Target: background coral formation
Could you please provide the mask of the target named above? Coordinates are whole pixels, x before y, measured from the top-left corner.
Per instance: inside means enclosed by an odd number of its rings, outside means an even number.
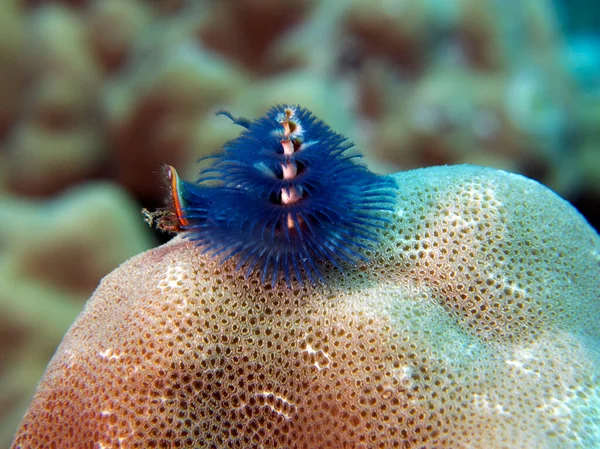
[[[599,224],[593,213],[600,205],[600,41],[594,3],[541,0],[495,2],[491,0],[362,0],[281,2],[277,0],[55,0],[8,0],[0,2],[0,216],[4,225],[0,237],[0,448],[7,447],[45,364],[68,326],[101,277],[133,254],[157,244],[158,238],[140,224],[139,208],[161,206],[165,194],[158,171],[164,162],[175,166],[185,179],[195,179],[195,159],[213,151],[239,131],[214,111],[225,108],[245,117],[258,117],[275,103],[301,103],[366,152],[372,169],[384,172],[440,164],[473,163],[506,169],[534,177],[576,204],[593,224]]]
[[[220,264],[183,238],[132,259],[105,278],[59,348],[18,433],[14,448],[76,447],[179,448],[473,448],[591,448],[600,445],[600,275],[600,238],[571,206],[535,182],[516,175],[490,169],[456,166],[409,171],[394,176],[400,188],[392,215],[395,219],[382,234],[384,244],[372,254],[373,264],[348,269],[344,275],[330,267],[326,285],[287,288],[283,279],[275,288],[261,283],[259,272],[246,279],[235,268],[235,260]]]

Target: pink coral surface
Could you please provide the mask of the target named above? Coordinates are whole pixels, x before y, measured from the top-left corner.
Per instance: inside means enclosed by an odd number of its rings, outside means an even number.
[[[600,441],[600,305],[600,238],[572,207],[541,185],[522,177],[491,169],[459,166],[417,170],[394,175],[400,187],[395,210],[370,263],[348,268],[344,275],[331,267],[322,286],[262,286],[257,275],[247,279],[235,270],[235,260],[221,265],[182,237],[133,258],[104,279],[65,338],[48,367],[14,441],[13,448],[518,448],[556,448],[597,447]]]

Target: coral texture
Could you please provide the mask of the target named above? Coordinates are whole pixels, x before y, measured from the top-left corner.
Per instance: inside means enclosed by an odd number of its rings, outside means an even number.
[[[155,242],[147,235],[132,198],[113,185],[105,183],[91,183],[72,189],[50,202],[34,201],[0,194],[0,222],[7,224],[0,234],[0,399],[0,448],[7,448],[27,407],[36,384],[64,334],[101,278],[107,274],[116,266],[132,256],[153,246]]]
[[[371,256],[371,264],[348,268],[344,275],[329,269],[325,285],[287,288],[283,279],[274,287],[261,284],[259,273],[246,279],[235,270],[235,260],[221,264],[203,255],[193,243],[180,238],[132,259],[104,279],[53,358],[16,436],[12,448],[444,448],[588,448],[600,445],[600,238],[571,206],[537,183],[506,172],[467,166],[421,169],[395,175],[399,190],[391,224],[383,233],[383,243]]]

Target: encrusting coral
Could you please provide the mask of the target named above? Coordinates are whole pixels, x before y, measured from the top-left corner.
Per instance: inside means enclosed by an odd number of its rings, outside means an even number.
[[[13,443],[13,448],[359,448],[591,448],[600,445],[600,269],[600,238],[571,206],[536,182],[506,172],[469,166],[422,169],[393,175],[400,188],[390,222],[382,234],[383,244],[370,254],[371,263],[347,268],[344,274],[324,268],[326,282],[313,286],[262,285],[259,273],[246,278],[235,270],[235,260],[223,264],[203,254],[193,242],[180,238],[135,257],[105,278],[60,346],[48,368]]]
[[[147,234],[135,211],[136,205],[124,191],[108,183],[89,184],[71,189],[50,203],[0,194],[0,221],[7,224],[0,235],[0,395],[0,448],[8,447],[42,373],[65,332],[80,311],[84,302],[93,291],[99,280],[120,263],[132,256],[153,246],[154,242]]]

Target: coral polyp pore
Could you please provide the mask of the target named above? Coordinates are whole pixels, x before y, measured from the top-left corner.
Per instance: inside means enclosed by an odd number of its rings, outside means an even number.
[[[187,236],[223,261],[235,257],[247,276],[255,270],[260,272],[262,283],[269,281],[274,285],[281,276],[289,286],[294,277],[301,283],[304,277],[314,283],[322,278],[319,265],[327,262],[341,269],[343,264],[366,260],[365,252],[377,239],[377,231],[386,220],[385,212],[391,210],[395,184],[392,179],[374,174],[358,162],[360,154],[350,151],[353,145],[305,109],[299,107],[275,106],[263,117],[256,120],[236,119],[226,113],[235,123],[245,128],[239,137],[227,143],[219,154],[209,157],[214,163],[201,172],[197,183],[181,181],[172,167],[168,168],[174,208],[181,229],[187,232]]]

